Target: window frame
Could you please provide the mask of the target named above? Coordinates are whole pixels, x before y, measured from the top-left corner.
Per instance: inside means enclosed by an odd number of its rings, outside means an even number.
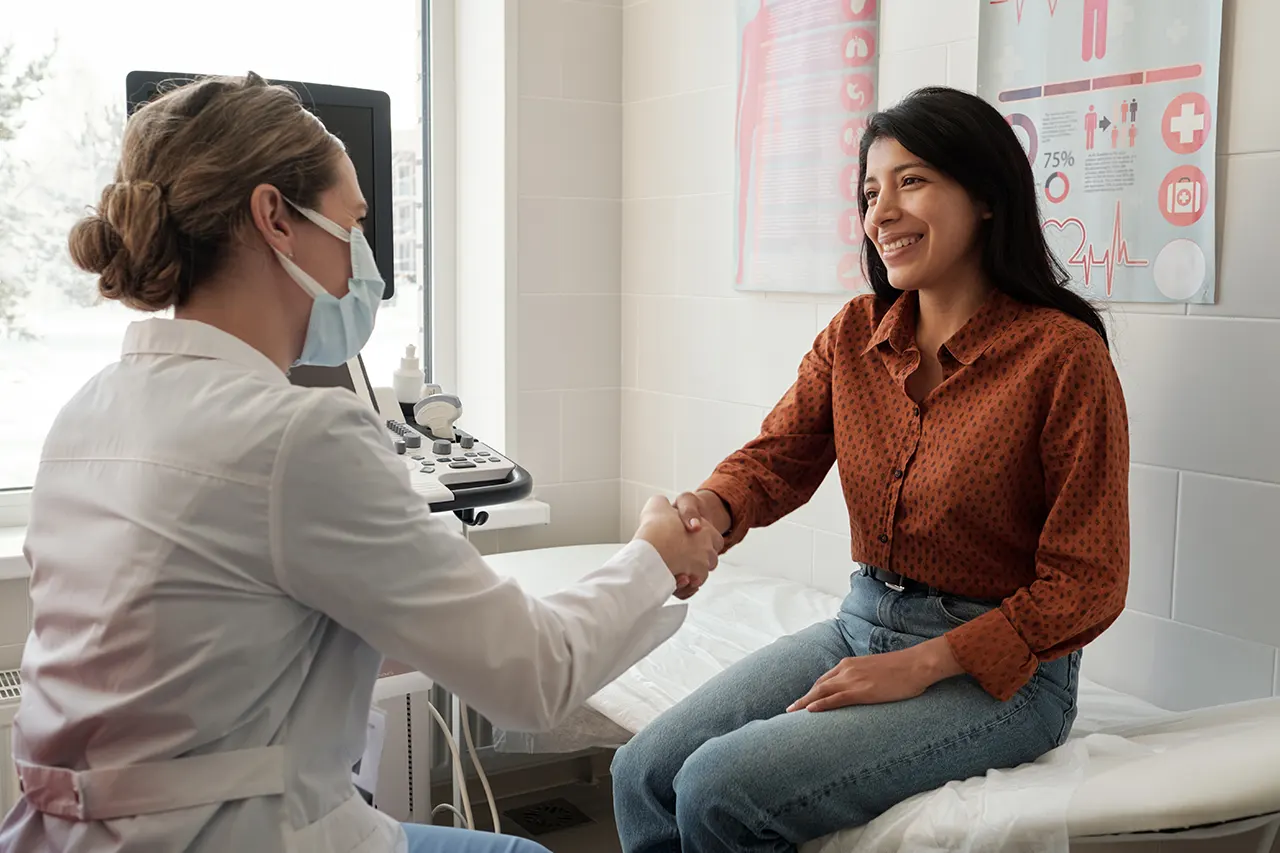
[[[0,489],[0,529],[8,527],[24,527],[28,522],[31,488],[11,488],[9,489]]]
[[[431,46],[432,0],[418,0],[419,67],[418,76],[421,89],[421,107],[419,119],[422,139],[420,164],[416,164],[421,174],[422,198],[413,202],[421,207],[422,214],[417,223],[423,248],[422,278],[423,336],[420,349],[422,366],[427,377],[432,377],[433,330],[432,325],[432,286],[433,282],[431,258],[431,167]],[[0,529],[23,527],[28,523],[32,487],[7,487],[0,482]],[[396,164],[392,163],[392,180],[393,196],[396,188]],[[394,244],[391,268],[395,267]]]

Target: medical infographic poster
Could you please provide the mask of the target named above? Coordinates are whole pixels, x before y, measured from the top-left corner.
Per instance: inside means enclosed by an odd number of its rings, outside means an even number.
[[[1078,291],[1088,298],[1121,302],[1212,303],[1215,299],[1215,162],[1222,0],[980,0],[978,93],[1001,110],[1024,144],[1039,186],[1043,228]]]
[[[861,224],[856,205],[859,139],[868,117],[876,108],[878,4],[884,0],[738,0],[739,55],[735,131],[735,285],[739,290],[823,293],[861,290],[865,284],[861,266]]]

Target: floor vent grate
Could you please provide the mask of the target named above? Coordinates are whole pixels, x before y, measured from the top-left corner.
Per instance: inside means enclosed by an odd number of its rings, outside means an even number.
[[[581,826],[593,824],[594,821],[568,800],[558,798],[503,812],[503,816],[535,837]]]

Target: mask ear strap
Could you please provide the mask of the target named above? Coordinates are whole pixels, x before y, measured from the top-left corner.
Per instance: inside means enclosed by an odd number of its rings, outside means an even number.
[[[350,233],[340,226],[318,213],[310,209],[302,207],[285,198],[286,202],[304,217],[333,236],[345,242],[350,242]]]
[[[277,250],[273,249],[283,267],[293,280],[315,299],[329,293],[313,277],[303,270],[290,258]]]

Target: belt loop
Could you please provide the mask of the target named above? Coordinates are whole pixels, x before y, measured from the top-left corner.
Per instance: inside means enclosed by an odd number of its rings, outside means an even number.
[[[15,765],[19,778],[19,787],[25,799],[38,811],[73,821],[82,821],[86,819],[86,805],[81,776],[78,772],[63,768],[45,767],[18,760]]]

